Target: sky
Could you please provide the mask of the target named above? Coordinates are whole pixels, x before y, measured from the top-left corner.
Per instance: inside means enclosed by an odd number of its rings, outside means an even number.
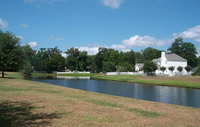
[[[87,51],[89,55],[93,55],[97,53],[99,47],[103,47],[112,48],[121,51],[128,51],[132,50],[138,52],[148,47],[155,48],[159,50],[167,50],[177,37],[183,37],[185,42],[190,42],[194,44],[199,54],[200,54],[200,0],[0,0],[0,29],[5,32],[10,31],[19,38],[22,45],[28,43],[33,49],[38,50],[41,48],[53,48],[56,46],[63,52],[72,47],[77,48],[82,51]]]

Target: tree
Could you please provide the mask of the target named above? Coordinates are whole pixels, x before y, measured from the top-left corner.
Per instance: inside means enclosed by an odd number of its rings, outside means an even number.
[[[172,72],[174,71],[175,67],[174,66],[171,66],[167,68]]]
[[[193,69],[192,68],[190,65],[187,65],[185,68],[186,71],[189,72]]]
[[[198,60],[196,54],[197,56],[197,51],[195,46],[193,46],[195,45],[189,42],[184,42],[182,37],[179,37],[174,40],[176,41],[172,43],[171,47],[168,48],[168,50],[170,53],[174,53],[186,59],[187,61],[188,59],[188,65],[190,65],[192,67],[196,67],[198,63]]]
[[[132,50],[128,52],[124,52],[123,55],[123,62],[127,62],[133,67],[134,67],[136,63],[135,52]]]
[[[116,71],[116,67],[114,63],[110,61],[106,62],[103,62],[103,72],[106,73],[107,72],[111,72]]]
[[[184,68],[180,66],[176,69],[180,72],[182,72],[183,69]]]
[[[68,51],[64,52],[67,54],[66,63],[68,69],[73,70],[77,70],[78,68],[78,59],[80,51],[79,52],[78,48],[73,48],[73,47],[69,49],[66,50]]]
[[[167,68],[163,66],[159,68],[161,69],[160,70],[164,73],[164,72],[166,69]]]
[[[161,50],[154,49],[154,48],[149,47],[147,48],[146,49],[142,51],[143,55],[143,57],[145,60],[149,60],[150,61],[156,58],[159,58],[161,55]]]
[[[142,53],[140,52],[135,52],[136,62],[137,63],[144,63],[144,58]]]
[[[143,68],[144,72],[148,72],[146,73],[151,72],[155,72],[155,71],[157,68],[157,66],[154,62],[150,61],[145,61]]]
[[[27,79],[31,78],[31,74],[33,70],[32,71],[32,67],[31,64],[27,61],[25,65],[24,66],[23,70],[22,71],[23,74],[25,79]]]
[[[5,32],[5,33],[0,30],[0,65],[2,72],[2,78],[4,78],[4,71],[9,68],[13,67],[16,71],[17,70],[23,65],[20,65],[21,61],[23,60],[22,57],[23,52],[22,51],[20,47],[19,38],[18,38],[13,34],[10,32]]]
[[[97,67],[97,72],[102,72],[103,70],[103,66],[104,54],[109,50],[107,48],[101,47],[98,49],[98,53],[96,55],[95,59],[95,63]]]
[[[133,71],[133,66],[128,62],[124,62],[118,66],[122,68],[123,67],[125,69],[121,70],[125,72],[128,71]]]

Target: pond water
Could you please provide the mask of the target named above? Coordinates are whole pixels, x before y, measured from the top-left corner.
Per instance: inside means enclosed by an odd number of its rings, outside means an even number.
[[[88,77],[62,77],[58,76],[56,77],[38,77],[31,80],[35,81],[42,82],[61,86],[84,90],[94,92],[107,94],[126,97],[139,99],[158,102],[172,104],[196,107],[200,108],[200,89],[194,89],[175,87],[159,86],[134,83],[119,82],[113,81],[101,80],[97,80],[91,79]]]

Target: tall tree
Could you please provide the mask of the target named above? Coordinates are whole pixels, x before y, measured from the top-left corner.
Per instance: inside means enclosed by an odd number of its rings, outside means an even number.
[[[132,50],[128,52],[124,52],[123,55],[123,63],[126,62],[128,62],[133,68],[135,65],[136,61],[135,52]]]
[[[98,49],[98,53],[96,54],[95,61],[96,66],[97,70],[95,71],[99,72],[102,72],[103,70],[103,66],[104,54],[109,50],[107,48],[101,47]]]
[[[184,42],[182,37],[179,37],[174,40],[176,41],[172,43],[171,47],[168,48],[168,50],[170,53],[174,53],[186,59],[187,61],[188,59],[188,65],[190,65],[192,67],[196,67],[198,63],[198,60],[196,54],[197,56],[197,51],[195,46],[193,46],[195,45],[189,42]]]
[[[154,48],[149,47],[147,48],[142,51],[142,52],[144,60],[149,60],[150,61],[154,59],[159,58],[161,55],[161,50],[154,49]]]
[[[2,72],[2,76],[4,79],[4,73],[5,69],[6,69],[12,66],[13,67],[16,69],[19,68],[21,60],[22,60],[22,57],[20,55],[24,54],[23,53],[20,47],[20,42],[19,44],[20,39],[16,37],[13,33],[9,32],[5,32],[4,34],[4,32],[0,30],[0,65]]]
[[[144,72],[148,72],[146,73],[150,72],[154,72],[157,68],[157,66],[154,62],[150,61],[145,61],[143,68]]]

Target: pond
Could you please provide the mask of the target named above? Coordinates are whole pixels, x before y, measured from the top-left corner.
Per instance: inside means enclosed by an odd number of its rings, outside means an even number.
[[[132,83],[120,82],[103,80],[99,80],[91,79],[88,77],[64,77],[56,76],[58,77],[52,76],[54,77],[38,77],[31,80],[35,81],[42,82],[61,86],[84,90],[94,92],[107,94],[126,97],[144,100],[152,101],[171,104],[182,105],[187,106],[196,107],[200,108],[200,89],[194,89],[175,87],[161,86]]]

